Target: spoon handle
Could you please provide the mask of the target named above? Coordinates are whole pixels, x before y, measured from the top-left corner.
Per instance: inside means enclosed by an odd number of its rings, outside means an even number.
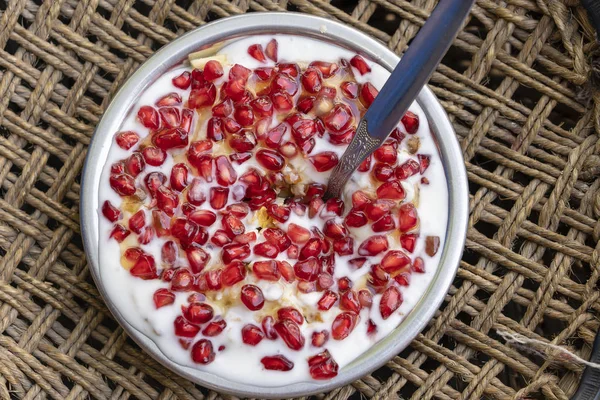
[[[339,197],[342,189],[351,175],[361,162],[382,144],[396,126],[429,78],[450,46],[475,0],[440,0],[440,1],[418,33],[358,125],[356,135],[346,150],[330,177],[326,198]]]

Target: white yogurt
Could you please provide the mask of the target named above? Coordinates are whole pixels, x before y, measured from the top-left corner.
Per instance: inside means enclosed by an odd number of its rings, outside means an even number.
[[[311,332],[329,329],[339,310],[322,312],[323,322],[302,324],[301,330],[307,341],[301,351],[290,350],[282,340],[263,340],[255,347],[242,344],[241,329],[247,323],[261,324],[242,304],[223,311],[215,306],[215,316],[223,313],[228,325],[223,333],[211,339],[216,353],[215,361],[207,365],[199,365],[192,361],[189,350],[183,349],[174,333],[173,321],[178,316],[190,293],[177,293],[175,304],[156,309],[153,301],[153,293],[160,287],[168,288],[170,284],[157,280],[146,281],[134,277],[120,265],[120,247],[116,241],[108,238],[113,225],[99,212],[100,261],[101,278],[111,300],[126,320],[154,341],[167,357],[179,364],[204,370],[234,381],[267,386],[279,386],[312,379],[308,371],[307,358],[323,350],[310,345]],[[401,307],[386,320],[382,319],[379,312],[380,295],[375,295],[372,309],[362,309],[358,325],[344,341],[330,339],[324,347],[330,352],[341,369],[391,332],[417,303],[435,274],[444,244],[447,221],[448,200],[444,171],[424,113],[416,103],[409,108],[421,121],[417,135],[421,143],[419,153],[431,155],[431,163],[424,175],[430,180],[430,185],[420,185],[418,212],[420,219],[420,238],[411,257],[420,256],[425,260],[426,270],[425,274],[412,273],[409,287],[400,287],[404,300]],[[349,60],[355,54],[345,49],[310,39],[285,35],[275,35],[279,45],[279,62],[303,62],[317,60],[337,62],[342,58]],[[189,91],[177,89],[171,83],[171,79],[187,68],[181,67],[164,74],[146,90],[122,125],[121,130],[134,130],[143,137],[150,133],[136,119],[137,109],[143,105],[153,105],[155,101],[170,92],[177,92],[185,99]],[[318,292],[296,296],[294,291],[288,284],[257,281],[257,285],[263,290],[266,302],[279,301],[282,306],[307,307],[316,311],[316,304],[322,294]],[[252,69],[264,65],[248,55],[246,50],[252,43],[261,43],[264,48],[272,36],[259,36],[238,41],[218,51],[227,56],[228,64],[238,63]],[[107,200],[119,207],[122,200],[109,186],[110,165],[128,156],[131,151],[124,151],[113,143],[102,175],[99,193],[100,204]],[[335,278],[346,276],[355,282],[368,274],[371,263],[379,262],[382,257],[373,257],[360,269],[351,268],[347,261],[355,256],[336,256]],[[294,368],[289,372],[266,371],[260,362],[262,356],[282,354],[294,363]],[[359,188],[372,190],[369,173],[356,172],[347,186],[345,195],[346,211],[350,208],[350,194]],[[370,81],[379,90],[390,74],[379,65],[367,61],[373,71],[362,76],[356,72],[358,82]],[[319,173],[308,163],[297,157],[294,162],[311,180],[326,183],[329,173]],[[424,238],[429,235],[440,237],[440,250],[433,258],[424,253]],[[317,140],[316,148],[311,154],[323,151],[335,151],[340,157],[346,147],[331,145],[325,138]],[[167,177],[174,162],[171,151],[162,167],[147,167],[137,180],[154,170],[161,170]],[[368,225],[358,229],[352,228],[356,247],[366,238],[374,233]],[[165,239],[154,239],[149,246],[140,246],[160,261],[160,248]],[[292,214],[289,220],[282,226],[283,230],[290,222],[309,228],[317,221]],[[403,182],[409,201],[414,195],[413,186],[420,181],[422,175],[418,174]],[[220,248],[206,244],[205,249],[211,256],[211,264],[220,262]],[[241,165],[233,164],[238,176],[258,164],[253,159]],[[368,336],[366,331],[369,317],[378,327],[376,335]],[[406,149],[406,139],[399,150],[400,163],[411,157]],[[244,221],[247,233],[257,227],[256,223],[247,218]],[[221,226],[218,220],[208,231],[211,236]],[[133,233],[127,240],[134,246],[137,242]],[[389,236],[392,248],[400,246]],[[276,259],[286,260],[285,251]],[[211,209],[207,201],[200,208]],[[222,344],[226,347],[224,351],[216,351]],[[259,258],[253,255],[247,261],[253,261]],[[260,233],[258,242],[265,241]],[[191,135],[190,141],[200,139]],[[230,68],[225,66],[225,77]],[[202,338],[199,333],[194,340]]]

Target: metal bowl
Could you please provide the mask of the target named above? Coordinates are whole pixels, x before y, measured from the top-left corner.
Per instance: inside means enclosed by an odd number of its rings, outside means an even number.
[[[391,71],[398,61],[398,57],[378,41],[348,26],[327,19],[296,13],[252,13],[219,20],[191,31],[162,48],[142,65],[127,81],[108,107],[97,127],[89,148],[83,174],[80,209],[83,238],[91,272],[100,292],[112,313],[130,336],[147,352],[169,369],[205,387],[221,392],[243,397],[296,397],[328,391],[358,379],[378,368],[405,348],[430,320],[441,303],[455,275],[465,242],[468,214],[468,200],[467,179],[461,152],[452,127],[445,112],[431,90],[424,87],[416,100],[426,114],[432,131],[438,144],[447,179],[449,199],[449,216],[445,244],[438,269],[429,287],[417,304],[396,329],[340,371],[336,378],[326,381],[307,381],[279,387],[266,387],[236,382],[196,369],[176,364],[164,355],[154,342],[127,322],[108,296],[100,276],[99,265],[99,212],[98,189],[103,165],[106,161],[113,137],[140,93],[157,78],[186,58],[190,52],[214,46],[219,47],[240,38],[258,34],[283,33],[306,36],[333,43],[365,55]]]

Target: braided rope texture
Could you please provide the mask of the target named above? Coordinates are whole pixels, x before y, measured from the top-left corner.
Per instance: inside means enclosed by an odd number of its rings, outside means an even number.
[[[523,353],[507,345],[497,332],[505,331],[568,348],[587,360],[599,325],[600,199],[600,131],[599,50],[594,31],[577,0],[479,0],[430,84],[451,118],[463,150],[470,183],[470,217],[466,249],[458,274],[441,308],[425,330],[403,352],[374,373],[336,391],[315,396],[320,399],[372,398],[453,399],[567,399],[576,389],[583,368],[567,359]],[[436,0],[277,0],[141,0],[0,0],[0,399],[34,399],[128,399],[214,399],[222,396],[193,384],[164,369],[131,341],[110,315],[91,280],[81,242],[78,212],[81,169],[93,130],[108,102],[125,80],[155,50],[187,31],[221,17],[253,11],[299,11],[342,21],[377,38],[401,55],[435,6]]]

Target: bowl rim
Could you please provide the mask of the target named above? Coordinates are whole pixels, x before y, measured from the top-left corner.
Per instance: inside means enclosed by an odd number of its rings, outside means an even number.
[[[414,337],[426,326],[442,302],[456,274],[466,238],[468,215],[468,182],[461,150],[448,116],[429,87],[423,88],[416,100],[424,111],[439,148],[448,186],[448,227],[442,255],[436,273],[424,294],[404,320],[388,335],[341,370],[337,377],[327,381],[307,381],[276,387],[246,384],[229,380],[207,372],[178,364],[166,357],[153,341],[126,321],[108,296],[100,276],[98,240],[98,223],[99,215],[98,186],[103,166],[107,157],[112,137],[133,105],[136,95],[143,91],[152,81],[186,58],[189,53],[198,50],[202,45],[219,43],[237,37],[273,33],[303,35],[330,42],[363,54],[390,71],[400,59],[380,42],[349,26],[327,19],[306,14],[286,12],[263,12],[246,14],[220,19],[197,28],[181,36],[163,47],[141,65],[126,81],[111,101],[94,131],[83,168],[80,205],[81,231],[92,277],[109,310],[131,338],[155,359],[170,370],[209,389],[237,396],[275,398],[304,396],[328,391],[356,380],[378,368],[408,346]]]

